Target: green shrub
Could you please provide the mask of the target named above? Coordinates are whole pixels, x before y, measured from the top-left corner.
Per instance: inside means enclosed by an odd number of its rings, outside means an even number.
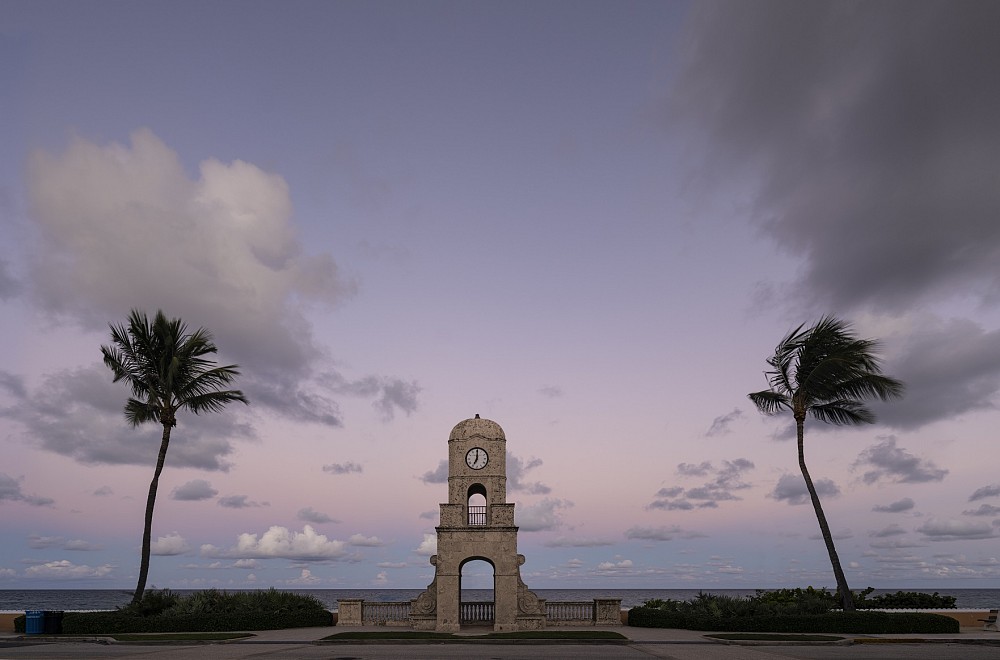
[[[959,633],[958,621],[947,616],[923,613],[856,612],[852,613],[834,612],[809,615],[784,615],[780,616],[762,615],[724,617],[712,616],[703,613],[674,611],[652,608],[639,607],[629,610],[628,620],[629,626],[732,632],[832,633],[851,633],[856,634]]]
[[[63,634],[107,635],[121,633],[164,632],[217,632],[263,630],[302,627],[332,626],[333,616],[316,597],[273,590],[229,593],[212,589],[193,593],[189,596],[179,596],[167,590],[152,590],[147,592],[139,603],[130,604],[111,612],[66,612],[62,620]],[[23,633],[25,616],[15,618],[15,631]]]
[[[937,592],[930,594],[919,592],[908,592],[898,591],[893,594],[881,594],[868,599],[867,596],[874,590],[869,588],[855,595],[855,606],[859,609],[890,609],[894,608],[905,609],[955,609],[956,601],[956,596],[941,595]]]

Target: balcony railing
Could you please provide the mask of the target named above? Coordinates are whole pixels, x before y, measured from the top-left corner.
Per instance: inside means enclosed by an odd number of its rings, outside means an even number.
[[[487,506],[474,506],[470,505],[468,508],[468,526],[487,526]]]

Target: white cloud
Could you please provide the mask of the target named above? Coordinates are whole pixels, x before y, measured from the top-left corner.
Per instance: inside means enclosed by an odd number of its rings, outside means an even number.
[[[305,586],[319,584],[323,579],[313,575],[309,569],[302,569],[298,577],[286,581],[286,584],[295,585],[301,585]]]
[[[281,558],[308,561],[339,560],[347,558],[346,542],[328,539],[325,535],[318,534],[312,526],[306,524],[301,532],[295,532],[281,526],[273,526],[262,535],[247,533],[240,534],[235,545],[227,549],[220,549],[210,544],[202,545],[200,551],[203,557],[258,558]]]
[[[63,548],[69,551],[95,551],[102,550],[103,546],[95,544],[85,540],[79,539],[74,539],[66,542]]]
[[[425,533],[423,539],[419,545],[414,551],[417,554],[425,556],[429,556],[434,555],[437,551],[437,538],[435,534],[429,534]]]
[[[110,576],[113,570],[113,566],[107,565],[93,567],[86,565],[76,565],[66,560],[58,560],[28,567],[24,572],[24,576],[28,578],[61,579],[71,580],[93,578],[102,578]]]
[[[164,536],[160,537],[151,543],[151,554],[159,556],[173,556],[183,554],[187,552],[191,549],[187,542],[181,535],[176,532],[172,532]]]
[[[384,545],[384,542],[376,536],[366,537],[361,534],[354,534],[348,538],[348,543],[353,546],[366,547],[380,547]]]

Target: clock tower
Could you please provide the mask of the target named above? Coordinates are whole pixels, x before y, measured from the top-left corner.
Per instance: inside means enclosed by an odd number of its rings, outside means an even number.
[[[482,419],[478,416],[462,421],[453,428],[448,439],[448,502],[440,504],[440,522],[437,528],[437,553],[430,560],[435,567],[435,577],[426,590],[412,602],[411,618],[415,628],[455,633],[470,617],[460,604],[462,569],[467,562],[480,559],[492,565],[494,572],[494,601],[491,608],[487,604],[477,603],[475,621],[484,623],[492,620],[494,631],[511,631],[543,628],[545,623],[545,605],[521,580],[520,567],[525,561],[524,556],[517,553],[517,528],[514,524],[514,504],[506,502],[506,439],[502,428],[492,420]]]

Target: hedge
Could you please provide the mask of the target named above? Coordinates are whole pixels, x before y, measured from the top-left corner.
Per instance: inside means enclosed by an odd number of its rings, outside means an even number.
[[[835,612],[813,615],[718,617],[641,607],[630,609],[628,616],[628,624],[635,627],[668,628],[725,632],[835,633],[861,634],[960,633],[959,621],[947,616],[927,613],[856,612],[851,613]]]
[[[306,610],[304,611],[280,612],[267,614],[257,613],[224,613],[172,615],[166,614],[144,617],[125,614],[117,611],[101,612],[65,612],[62,621],[62,634],[87,635],[108,635],[122,633],[168,632],[218,632],[268,630],[303,627],[333,626],[333,614],[325,610]],[[15,632],[24,633],[25,616],[15,617]]]

